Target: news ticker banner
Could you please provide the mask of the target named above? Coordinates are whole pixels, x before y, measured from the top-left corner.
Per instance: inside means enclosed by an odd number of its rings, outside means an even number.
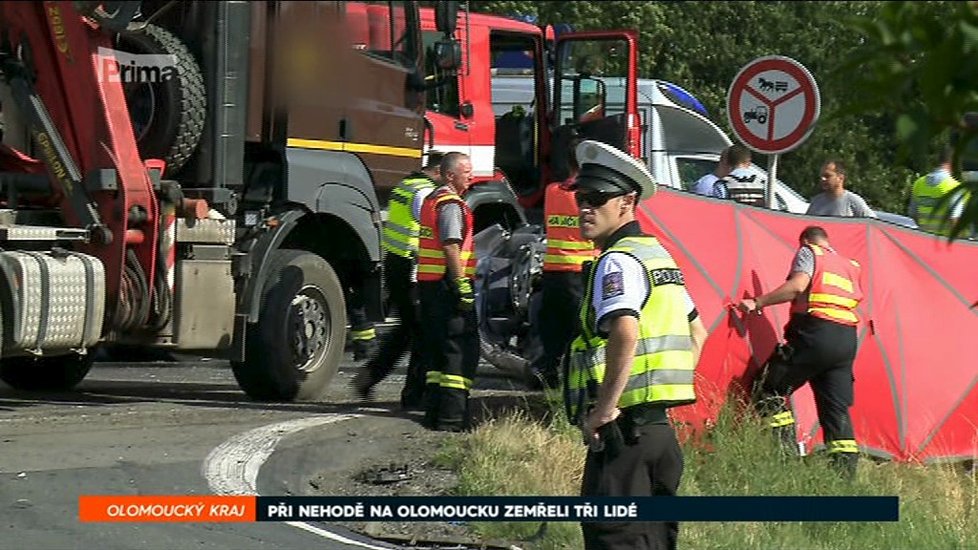
[[[709,496],[645,497],[273,497],[239,496],[165,496],[88,495],[79,497],[79,517],[81,522],[156,522],[363,521],[528,522],[551,521],[583,522],[672,521],[691,522],[894,522],[899,520],[899,501],[897,496],[786,496],[760,497]]]

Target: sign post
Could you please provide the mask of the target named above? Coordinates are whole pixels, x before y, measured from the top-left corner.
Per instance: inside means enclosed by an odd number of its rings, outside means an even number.
[[[750,149],[756,152],[769,155],[769,167],[765,195],[765,201],[769,208],[775,208],[773,190],[776,179],[778,155],[796,148],[807,139],[814,127],[820,112],[820,96],[816,81],[805,67],[793,59],[781,56],[767,56],[753,60],[741,69],[731,83],[727,96],[727,114],[730,125],[738,139]]]

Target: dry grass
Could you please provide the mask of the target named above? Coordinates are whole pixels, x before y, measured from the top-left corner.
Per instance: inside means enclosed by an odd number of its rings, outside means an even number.
[[[726,412],[709,434],[710,451],[688,445],[685,450],[686,465],[680,495],[898,495],[900,499],[900,521],[895,523],[756,523],[682,523],[679,545],[683,548],[799,548],[823,550],[858,548],[978,548],[978,477],[954,465],[923,467],[861,460],[856,481],[850,484],[840,479],[820,455],[783,463],[774,458],[775,444],[756,420],[736,418]],[[559,414],[541,421],[521,412],[509,412],[487,422],[465,439],[459,440],[442,452],[440,459],[455,466],[461,479],[455,495],[577,495],[584,456],[578,433]],[[533,523],[485,523],[472,526],[487,538],[529,541],[528,548],[580,548],[580,530],[575,523],[551,523],[544,529]]]

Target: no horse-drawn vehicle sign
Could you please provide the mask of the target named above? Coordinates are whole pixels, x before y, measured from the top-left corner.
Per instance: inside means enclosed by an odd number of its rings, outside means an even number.
[[[820,113],[820,97],[816,81],[805,67],[792,59],[781,56],[769,56],[756,59],[741,69],[732,82],[727,95],[727,115],[731,126],[737,137],[749,148],[762,154],[777,154],[789,151],[800,145],[808,136],[814,127]]]

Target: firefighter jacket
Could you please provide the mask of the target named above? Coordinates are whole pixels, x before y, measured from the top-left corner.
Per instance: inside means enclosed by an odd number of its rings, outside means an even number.
[[[859,323],[856,308],[863,296],[859,282],[861,268],[857,261],[848,259],[829,249],[814,245],[807,245],[814,252],[815,264],[812,279],[806,301],[804,297],[793,302],[791,308],[791,313],[806,313],[819,318],[845,325],[855,326]]]
[[[611,252],[623,252],[634,256],[645,266],[648,276],[650,291],[640,312],[638,340],[628,382],[617,406],[622,409],[642,404],[651,404],[665,408],[695,402],[694,383],[694,360],[691,334],[686,307],[683,275],[670,255],[655,238],[647,236],[623,237],[603,253],[602,257]],[[571,344],[566,385],[569,415],[573,421],[596,400],[598,387],[604,378],[606,339],[596,335],[596,320],[592,299],[595,275],[600,258],[591,266],[579,316],[581,333]]]
[[[447,187],[441,187],[426,197],[421,209],[419,236],[418,269],[418,282],[431,281],[439,281],[445,277],[447,266],[439,230],[438,215],[439,208],[446,203],[454,202],[460,205],[464,217],[463,240],[460,246],[460,253],[464,277],[474,278],[476,265],[472,232],[473,222],[471,211],[461,197]]]
[[[391,192],[388,208],[388,218],[384,224],[382,245],[385,251],[411,260],[418,253],[420,224],[416,221],[412,212],[412,204],[417,193],[422,190],[434,188],[435,184],[426,176],[422,174],[414,173],[399,183]]]
[[[927,181],[929,176],[926,175],[916,180],[912,188],[912,195],[917,207],[918,224],[922,230],[941,235],[948,236],[952,225],[942,226],[948,211],[948,206],[953,203],[949,201],[938,206],[941,199],[961,184],[951,176],[945,178],[937,185],[929,185]]]
[[[592,242],[581,237],[579,226],[579,211],[574,196],[574,192],[563,187],[563,183],[552,183],[546,188],[545,205],[545,223],[547,246],[542,269],[546,272],[580,272],[583,262],[593,260],[597,254]]]

